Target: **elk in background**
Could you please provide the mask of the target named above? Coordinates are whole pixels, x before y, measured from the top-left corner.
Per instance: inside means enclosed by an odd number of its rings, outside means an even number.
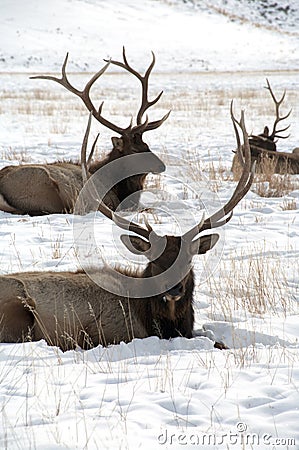
[[[120,237],[122,242],[133,254],[142,252],[149,262],[142,272],[118,269],[120,273],[134,280],[134,294],[137,290],[137,280],[141,281],[141,292],[144,292],[144,283],[151,282],[155,285],[155,276],[162,276],[157,286],[158,294],[139,298],[135,295],[122,296],[114,294],[95,283],[85,272],[33,272],[17,273],[0,277],[0,342],[17,342],[44,339],[51,345],[58,345],[63,351],[78,345],[83,348],[129,341],[133,338],[143,338],[154,335],[167,339],[179,336],[191,338],[193,334],[194,319],[193,294],[195,280],[192,265],[192,256],[204,254],[214,247],[219,238],[219,234],[204,234],[215,228],[223,226],[232,218],[233,210],[250,188],[254,177],[243,111],[239,122],[232,116],[241,159],[241,146],[236,124],[241,127],[244,141],[244,157],[242,174],[231,197],[224,206],[209,217],[202,220],[182,236],[167,235],[163,236],[156,234],[147,222],[145,227],[121,217],[99,200],[99,210],[119,227],[134,234],[125,234]],[[82,146],[83,175],[85,180],[90,176],[86,162],[86,149],[90,123],[90,119]],[[100,279],[106,278],[113,284],[113,272],[108,269],[94,269]],[[170,281],[167,271],[172,267],[176,276]]]
[[[263,174],[270,165],[274,173],[279,173],[283,174],[288,173],[295,174],[299,174],[299,153],[298,149],[294,149],[293,152],[278,152],[276,147],[277,139],[286,139],[290,136],[279,135],[289,129],[290,125],[277,129],[280,122],[288,118],[291,113],[291,109],[287,114],[283,115],[280,114],[280,108],[285,98],[286,91],[284,91],[279,101],[274,94],[268,79],[266,79],[267,84],[266,88],[270,93],[272,99],[275,105],[275,110],[276,116],[271,133],[267,125],[264,127],[264,131],[258,135],[249,135],[249,142],[251,151],[252,161],[256,161],[256,171]],[[236,154],[233,159],[232,172],[237,173],[240,168]]]
[[[160,99],[162,92],[152,100],[148,100],[148,83],[150,75],[155,63],[155,56],[152,52],[152,60],[143,77],[128,64],[124,47],[123,49],[123,62],[111,61],[111,63],[122,67],[136,77],[141,82],[142,90],[142,96],[141,105],[137,115],[137,123],[133,126],[132,122],[127,128],[121,128],[102,116],[103,101],[97,110],[90,96],[90,90],[93,85],[106,70],[109,65],[110,61],[89,80],[81,92],[69,82],[66,72],[66,68],[68,57],[68,53],[62,67],[62,75],[60,79],[53,76],[39,76],[29,77],[55,81],[80,98],[86,107],[101,124],[120,135],[120,137],[112,137],[113,149],[104,159],[92,162],[91,157],[87,164],[89,173],[92,174],[108,163],[124,156],[139,153],[146,153],[147,155],[144,172],[124,179],[111,188],[103,200],[114,211],[122,202],[122,207],[131,208],[138,206],[141,191],[148,173],[162,173],[165,169],[165,165],[157,156],[152,153],[147,144],[143,140],[143,133],[157,128],[167,119],[169,112],[159,120],[149,122],[148,116],[144,121],[143,117],[146,111]],[[0,210],[17,214],[41,215],[53,213],[71,213],[82,186],[82,177],[80,163],[63,161],[50,164],[32,164],[16,166],[7,166],[0,171]],[[133,198],[126,203],[125,201],[132,193],[136,193]]]

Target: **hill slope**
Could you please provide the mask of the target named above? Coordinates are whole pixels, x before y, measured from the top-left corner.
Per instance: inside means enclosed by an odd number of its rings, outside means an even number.
[[[293,69],[298,67],[299,34],[288,34],[290,26],[268,28],[252,26],[252,24],[269,25],[269,21],[261,16],[261,9],[249,7],[253,3],[242,1],[242,9],[236,0],[209,2],[182,2],[178,0],[173,2],[146,0],[141,3],[135,0],[112,0],[108,2],[104,0],[53,0],[49,2],[41,2],[37,0],[27,0],[21,3],[17,0],[2,0],[1,5],[1,16],[0,71],[50,71],[59,70],[66,52],[70,51],[70,69],[74,71],[91,70],[98,66],[100,59],[106,56],[119,56],[122,45],[126,46],[133,58],[144,58],[144,54],[153,49],[159,56],[159,70],[184,71],[221,70],[248,70]],[[276,22],[279,26],[282,20],[278,13]],[[238,15],[247,20],[235,20]],[[284,14],[288,19],[295,14]]]

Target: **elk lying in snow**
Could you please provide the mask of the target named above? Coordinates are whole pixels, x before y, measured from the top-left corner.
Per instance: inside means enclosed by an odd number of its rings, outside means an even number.
[[[298,149],[294,149],[293,152],[278,152],[276,146],[277,139],[286,139],[290,135],[282,136],[279,134],[289,129],[290,125],[287,126],[278,130],[277,127],[280,122],[288,118],[291,112],[291,110],[281,117],[279,109],[285,98],[286,92],[285,90],[280,100],[276,98],[271,87],[268,79],[266,79],[267,84],[266,89],[269,90],[270,94],[275,105],[276,116],[271,133],[266,125],[262,134],[249,136],[249,142],[251,151],[252,161],[256,161],[256,171],[263,173],[269,166],[269,161],[274,173],[284,173],[299,174],[299,154]],[[239,170],[239,165],[237,156],[235,155],[233,160],[232,171],[234,172]]]
[[[102,160],[88,163],[88,172],[92,174],[110,162],[127,155],[139,153],[147,153],[147,158],[143,168],[144,172],[124,179],[111,188],[105,197],[104,201],[113,211],[122,203],[123,208],[132,208],[138,205],[140,194],[144,184],[145,178],[148,173],[160,173],[165,170],[165,166],[161,160],[151,152],[148,146],[142,138],[144,132],[158,128],[167,118],[169,113],[159,120],[149,122],[147,117],[143,122],[144,113],[161,98],[162,92],[153,100],[148,101],[148,80],[155,63],[155,57],[152,53],[153,59],[144,76],[141,75],[128,64],[125,53],[123,48],[123,62],[110,61],[88,81],[84,89],[80,91],[70,84],[66,74],[67,54],[62,69],[62,77],[58,78],[51,76],[36,76],[31,78],[52,80],[60,84],[74,94],[81,98],[86,107],[101,124],[117,133],[121,137],[112,137],[113,150]],[[62,161],[49,164],[34,164],[15,166],[7,166],[0,171],[0,210],[17,214],[42,215],[52,213],[67,213],[72,212],[78,194],[82,187],[82,179],[80,163]],[[142,90],[142,99],[140,108],[137,115],[137,122],[135,126],[131,124],[126,128],[122,128],[105,119],[102,115],[103,102],[97,110],[90,97],[90,90],[94,83],[105,71],[110,63],[121,67],[136,77],[141,82]],[[132,193],[137,193],[126,202],[125,201]]]
[[[51,345],[57,345],[64,350],[71,348],[76,344],[83,348],[88,348],[99,344],[106,345],[130,340],[135,337],[142,338],[154,335],[167,339],[179,336],[192,337],[194,318],[193,302],[194,274],[192,268],[192,259],[194,255],[204,254],[215,246],[219,238],[218,234],[199,235],[204,232],[224,225],[231,219],[234,208],[249,190],[253,180],[253,174],[248,139],[243,112],[239,123],[232,115],[236,131],[236,122],[241,128],[244,140],[244,150],[243,173],[229,201],[219,210],[199,223],[182,236],[159,236],[152,229],[149,224],[145,227],[128,220],[111,211],[103,202],[99,202],[99,210],[121,228],[134,233],[120,236],[122,243],[133,253],[143,253],[149,261],[143,272],[118,271],[135,282],[141,280],[141,293],[145,282],[152,282],[158,293],[147,297],[143,295],[139,297],[127,295],[121,296],[110,292],[92,281],[85,272],[32,272],[11,274],[0,277],[0,341],[5,342],[17,342],[44,339]],[[107,269],[95,269],[98,277],[113,281],[113,272]],[[82,160],[86,160],[87,130],[82,147]],[[173,269],[175,276],[170,282],[169,269]],[[89,176],[84,163],[84,179]],[[157,276],[160,280],[156,286]]]

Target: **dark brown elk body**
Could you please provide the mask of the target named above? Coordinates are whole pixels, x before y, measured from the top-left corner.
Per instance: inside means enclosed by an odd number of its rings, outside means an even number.
[[[257,147],[265,149],[265,150],[276,151],[276,144],[274,141],[274,136],[270,135],[269,133],[269,129],[266,125],[264,128],[264,132],[258,135],[257,136],[253,135],[249,137],[249,142],[251,150],[251,155],[257,157],[258,153],[255,154],[255,148]]]
[[[60,273],[51,272],[21,273],[0,277],[0,317],[4,317],[0,326],[0,341],[5,342],[15,342],[44,339],[51,345],[56,345],[64,350],[72,348],[76,345],[86,348],[100,344],[106,345],[123,341],[128,343],[133,337],[140,338],[155,335],[165,339],[178,336],[192,337],[194,316],[192,300],[193,296],[194,280],[193,272],[191,270],[179,286],[157,295],[147,298],[128,298],[115,295],[100,287],[84,273],[80,272],[74,273],[70,272]],[[99,275],[113,282],[114,274],[107,269],[103,269]],[[153,269],[150,262],[145,271],[139,274],[140,278],[149,276]],[[173,252],[175,244],[172,239],[171,245]],[[166,295],[170,296],[168,300],[164,299]]]
[[[101,283],[96,283],[84,272],[49,272],[19,273],[0,277],[0,342],[17,342],[44,339],[51,345],[57,345],[64,350],[80,345],[83,349],[100,344],[104,345],[128,341],[135,337],[142,338],[154,335],[167,339],[179,336],[192,337],[194,322],[193,295],[194,285],[194,276],[192,268],[192,260],[194,256],[204,254],[214,247],[219,238],[218,234],[202,234],[214,228],[223,226],[231,219],[233,210],[249,190],[253,180],[253,176],[248,139],[242,114],[241,121],[237,122],[232,115],[236,129],[236,122],[241,127],[244,140],[245,158],[242,175],[230,199],[223,207],[208,218],[204,218],[190,230],[181,236],[158,236],[147,222],[146,228],[120,216],[107,207],[102,201],[99,205],[99,210],[118,227],[135,234],[123,234],[120,239],[130,252],[144,255],[149,260],[144,270],[137,274],[127,270],[95,269],[94,274]],[[124,274],[131,282],[131,291],[124,289],[123,296],[113,293],[119,274]],[[90,115],[89,125],[82,145],[83,175],[85,181],[88,177],[87,167],[85,162],[87,140],[91,119]],[[86,182],[91,184],[91,193],[94,187],[92,178]],[[137,281],[141,281],[141,290],[137,290]],[[111,286],[111,291],[102,286]],[[237,150],[241,153],[241,144]],[[134,292],[142,292],[139,296]]]
[[[152,153],[147,144],[143,140],[143,133],[158,128],[167,118],[169,113],[159,120],[149,122],[147,118],[142,122],[144,113],[161,98],[162,92],[152,101],[148,101],[148,80],[155,63],[155,58],[153,53],[153,60],[143,77],[129,65],[123,49],[124,62],[110,61],[90,79],[82,92],[71,85],[66,74],[67,55],[63,65],[61,78],[46,76],[32,77],[52,80],[60,84],[81,99],[86,107],[101,124],[119,134],[121,137],[112,137],[113,149],[104,159],[88,163],[88,169],[91,174],[111,162],[124,156],[145,153],[147,157],[142,172],[124,179],[111,188],[104,197],[104,201],[110,209],[114,210],[121,204],[121,208],[137,208],[141,192],[144,186],[146,175],[153,173],[159,174],[165,170],[165,165],[156,155]],[[52,213],[72,213],[79,192],[82,188],[81,163],[63,161],[50,164],[34,164],[14,166],[8,166],[0,170],[0,210],[17,214],[42,215]],[[126,128],[122,128],[105,119],[102,115],[103,102],[97,110],[90,97],[90,90],[95,81],[104,73],[110,63],[120,66],[127,71],[131,73],[140,80],[142,88],[142,99],[135,126],[131,124]],[[130,198],[131,194],[135,195]]]

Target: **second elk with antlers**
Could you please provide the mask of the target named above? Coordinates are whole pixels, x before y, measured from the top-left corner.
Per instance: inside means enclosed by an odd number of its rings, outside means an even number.
[[[114,211],[120,204],[125,208],[132,208],[138,206],[141,191],[142,191],[147,173],[162,173],[165,169],[165,165],[158,157],[151,152],[148,146],[143,140],[143,133],[157,128],[167,119],[169,112],[159,120],[150,122],[144,115],[151,106],[157,103],[161,96],[162,92],[152,100],[148,100],[148,83],[150,75],[155,63],[155,57],[153,52],[151,63],[143,76],[129,65],[123,48],[123,62],[110,61],[90,79],[82,91],[74,87],[69,81],[66,72],[68,54],[63,64],[61,79],[53,76],[40,76],[30,77],[55,81],[80,98],[86,107],[101,124],[118,134],[121,137],[112,137],[113,149],[104,159],[88,163],[88,170],[91,174],[113,161],[124,156],[138,154],[146,154],[141,172],[123,179],[110,188],[103,201]],[[34,164],[15,166],[7,166],[0,171],[0,210],[17,214],[42,215],[52,213],[71,213],[82,186],[82,179],[80,163],[62,161],[49,164]],[[103,103],[97,109],[90,96],[90,90],[94,83],[105,71],[110,63],[121,67],[133,75],[140,81],[142,89],[141,105],[137,115],[136,125],[131,124],[125,128],[120,127],[103,117],[102,113]]]
[[[219,234],[204,234],[215,228],[223,226],[231,219],[234,208],[247,193],[252,183],[253,175],[248,139],[243,114],[239,123],[233,118],[236,132],[236,124],[240,125],[243,133],[245,158],[241,177],[231,197],[223,207],[208,218],[204,219],[182,236],[165,235],[161,236],[155,233],[149,225],[145,228],[118,215],[99,200],[99,210],[119,227],[134,234],[125,234],[121,236],[122,243],[133,253],[143,253],[149,262],[143,271],[134,273],[130,270],[121,270],[114,272],[107,269],[93,269],[100,283],[95,283],[85,272],[31,272],[13,274],[0,277],[0,342],[17,342],[44,339],[51,345],[57,345],[64,350],[78,345],[83,348],[129,341],[133,338],[143,338],[154,335],[167,339],[179,336],[192,338],[194,322],[193,293],[195,280],[192,268],[192,260],[195,255],[202,255],[214,247],[219,238]],[[133,286],[130,291],[124,288],[123,295],[112,293],[119,274],[128,277]],[[82,161],[86,160],[87,130],[82,148]],[[104,279],[110,283],[108,289],[102,288]],[[85,179],[89,177],[85,163],[83,165]]]
[[[266,87],[270,94],[275,106],[275,118],[271,132],[270,131],[268,126],[265,126],[263,132],[257,135],[253,134],[249,136],[249,141],[251,152],[252,160],[256,162],[256,171],[262,173],[270,169],[275,173],[285,174],[283,173],[299,174],[299,154],[298,149],[293,150],[293,152],[285,152],[277,151],[277,147],[276,144],[279,139],[287,139],[290,135],[280,135],[289,129],[290,125],[284,126],[278,129],[280,123],[289,117],[291,113],[290,109],[286,114],[282,115],[280,110],[281,106],[285,99],[286,91],[284,91],[280,99],[277,99],[271,87],[269,80],[266,79],[267,86]],[[233,161],[232,170],[237,173],[239,169],[238,159],[235,154]]]

